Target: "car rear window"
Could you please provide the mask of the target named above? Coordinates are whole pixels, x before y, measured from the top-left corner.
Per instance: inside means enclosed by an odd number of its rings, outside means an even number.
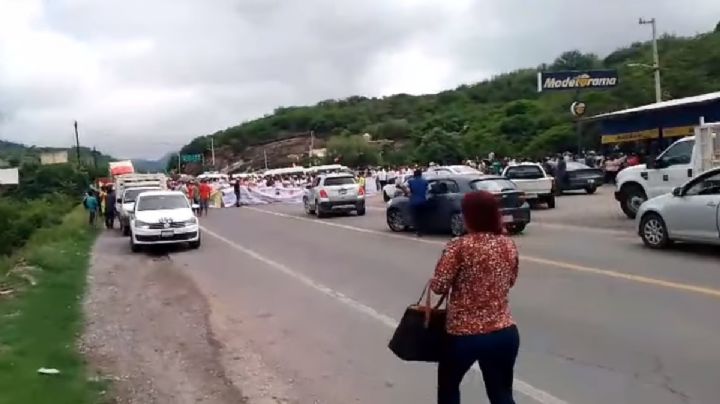
[[[540,168],[536,166],[516,166],[510,167],[506,170],[505,176],[511,179],[536,179],[543,178],[544,174]]]
[[[576,162],[568,162],[566,166],[568,171],[581,170],[591,169],[592,168],[584,164]]]
[[[517,189],[515,185],[512,181],[504,179],[488,179],[486,180],[480,180],[474,181],[470,183],[471,188],[475,190],[481,190],[491,192],[499,192]]]
[[[324,184],[326,186],[334,186],[347,185],[351,185],[356,183],[354,178],[352,177],[330,177],[325,179]]]
[[[476,174],[480,173],[479,170],[469,166],[452,166],[451,169],[455,171],[458,174]]]

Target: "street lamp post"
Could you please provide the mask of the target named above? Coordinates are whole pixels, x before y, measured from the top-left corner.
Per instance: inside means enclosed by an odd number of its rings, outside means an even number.
[[[647,19],[639,18],[639,25],[651,25],[652,31],[653,60],[653,66],[655,81],[655,88],[656,102],[658,103],[662,101],[661,81],[660,74],[660,66],[657,42],[656,18]]]

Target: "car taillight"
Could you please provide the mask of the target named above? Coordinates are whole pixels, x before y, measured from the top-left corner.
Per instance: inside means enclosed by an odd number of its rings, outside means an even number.
[[[328,198],[328,196],[327,192],[323,189],[321,190],[320,190],[319,194],[320,198]]]

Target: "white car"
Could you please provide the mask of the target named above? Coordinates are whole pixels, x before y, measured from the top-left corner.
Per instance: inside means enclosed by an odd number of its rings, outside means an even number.
[[[637,231],[646,246],[653,248],[663,248],[675,241],[695,242],[720,245],[720,167],[705,172],[680,187],[674,188],[671,193],[665,194],[651,199],[640,205],[637,215]]]
[[[432,166],[427,169],[426,173],[433,175],[482,175],[482,172],[472,167],[465,165],[451,165],[449,166]]]
[[[143,246],[166,244],[188,243],[191,248],[196,249],[200,247],[201,239],[199,223],[186,196],[182,192],[174,191],[149,191],[138,194],[130,221],[130,243],[132,252],[139,252]]]
[[[548,175],[540,164],[532,163],[521,163],[519,164],[511,165],[505,168],[502,175],[515,183],[525,194],[527,200],[532,206],[537,203],[546,203],[549,209],[555,208],[555,186],[554,179]]]
[[[325,174],[317,176],[312,184],[306,188],[303,198],[304,211],[308,214],[315,214],[318,218],[328,216],[331,212],[346,211],[355,211],[359,217],[366,214],[365,199],[365,192],[359,185],[355,179],[351,174],[336,173],[334,174]]]
[[[413,176],[413,174],[400,174],[391,179],[393,180],[387,184],[382,188],[383,200],[387,202],[396,196],[398,190],[400,185],[404,184],[407,180]]]

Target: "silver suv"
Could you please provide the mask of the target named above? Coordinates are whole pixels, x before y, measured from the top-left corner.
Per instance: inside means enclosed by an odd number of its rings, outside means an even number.
[[[315,214],[319,217],[324,217],[333,212],[341,212],[356,211],[357,215],[361,216],[365,214],[365,191],[359,185],[352,175],[344,173],[329,174],[321,175],[315,178],[312,184],[308,186],[303,197],[304,210],[308,214]]]

